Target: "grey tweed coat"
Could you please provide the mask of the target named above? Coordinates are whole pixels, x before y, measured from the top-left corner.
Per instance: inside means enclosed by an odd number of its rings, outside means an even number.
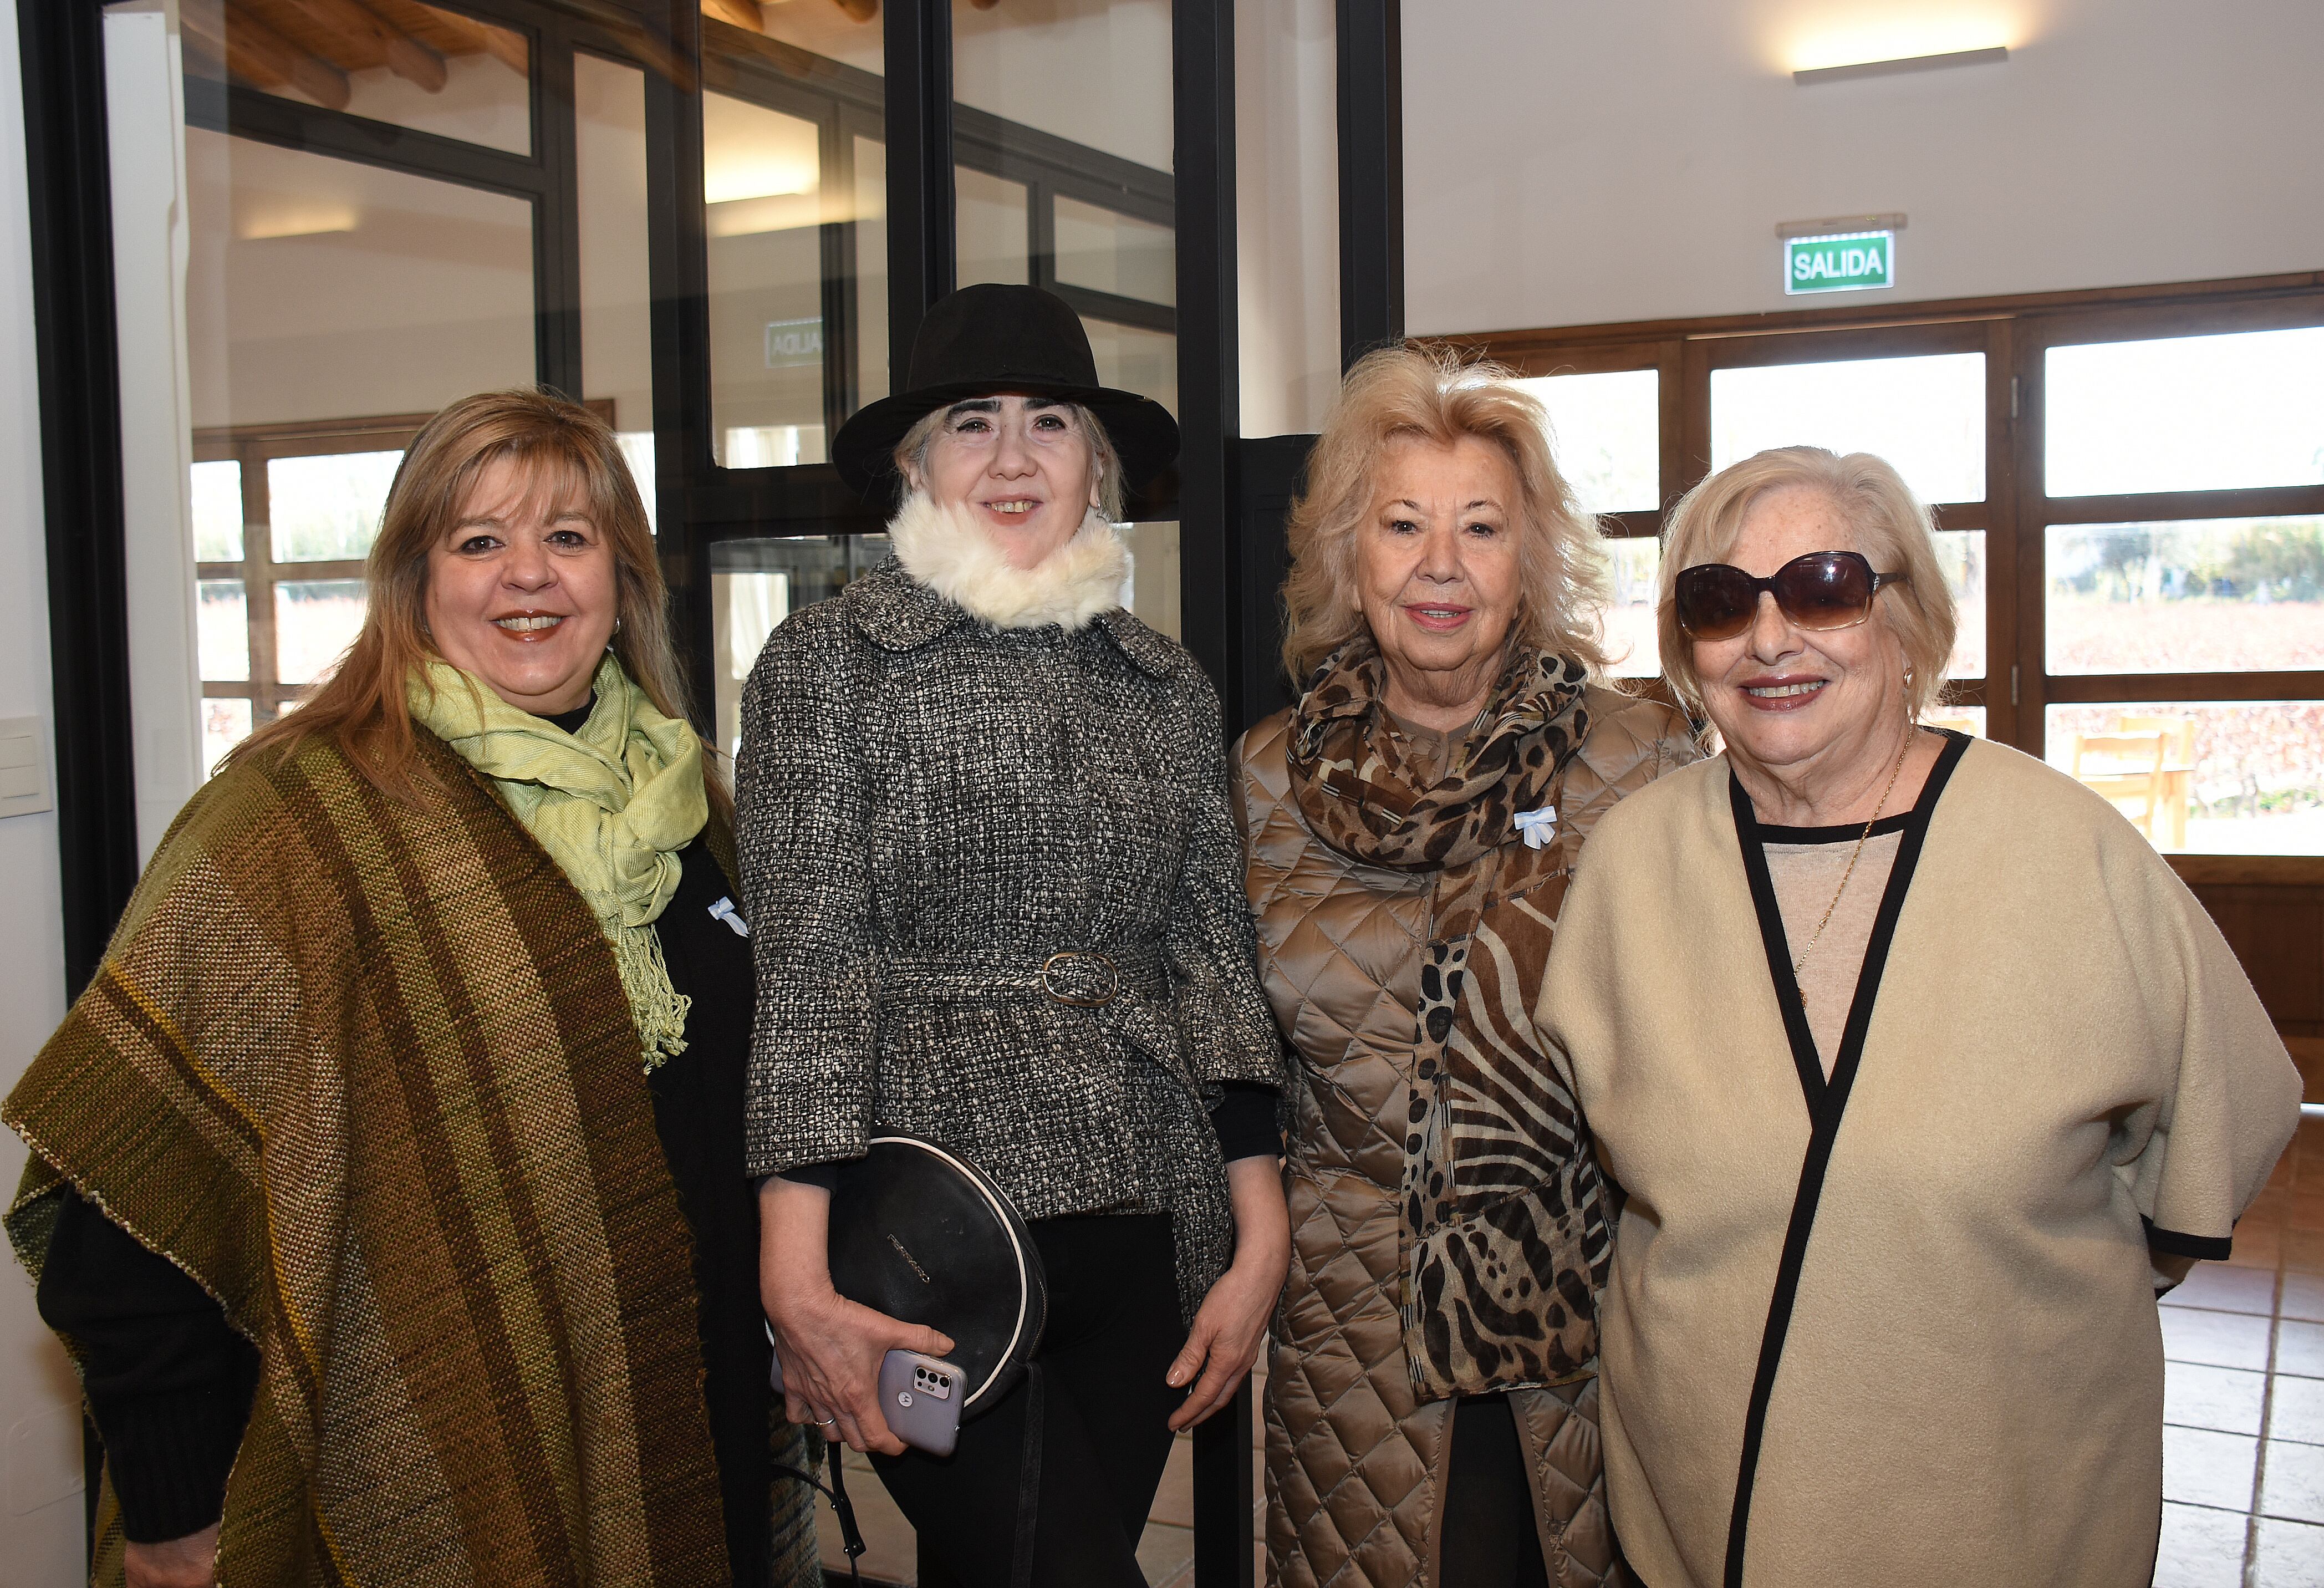
[[[862,1155],[874,1125],[921,1133],[964,1153],[999,1180],[1025,1216],[1161,1211],[1173,1214],[1182,1303],[1187,1316],[1231,1255],[1231,1224],[1220,1148],[1206,1113],[1226,1079],[1283,1084],[1280,1046],[1259,983],[1215,691],[1187,652],[1118,608],[1076,630],[992,628],[891,565],[786,621],[769,640],[745,687],[738,777],[738,850],[759,980],[747,1106],[748,1166],[752,1176]]]

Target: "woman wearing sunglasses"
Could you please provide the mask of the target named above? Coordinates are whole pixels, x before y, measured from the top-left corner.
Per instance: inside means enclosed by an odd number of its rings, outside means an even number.
[[[1956,623],[1924,509],[1880,458],[1798,447],[1765,453],[1718,473],[1678,503],[1665,534],[1659,635],[1666,678],[1716,725],[1725,753],[1657,782],[1601,821],[1567,902],[1537,1008],[1539,1032],[1580,1099],[1609,1175],[1628,1192],[1600,1317],[1608,1485],[1616,1529],[1635,1569],[1655,1586],[2018,1583],[2117,1585],[2150,1580],[2161,1505],[2162,1346],[2154,1299],[2200,1259],[2227,1257],[2233,1222],[2261,1187],[2297,1122],[2299,1085],[2282,1045],[2221,935],[2145,839],[2098,796],[2015,750],[1916,725],[1941,692]]]

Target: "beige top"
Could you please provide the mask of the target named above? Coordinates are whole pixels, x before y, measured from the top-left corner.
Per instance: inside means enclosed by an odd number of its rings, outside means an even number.
[[[2144,838],[2096,794],[2017,751],[1955,738],[1916,806],[1864,956],[1864,1020],[1822,1073],[1802,1007],[1780,998],[1766,941],[1789,935],[1723,758],[1674,771],[1614,807],[1593,831],[1563,908],[1535,1018],[1539,1041],[1575,1089],[1610,1176],[1628,1191],[1600,1313],[1604,1446],[1611,1514],[1637,1576],[1655,1588],[1720,1588],[1733,1537],[1746,1588],[1953,1588],[1971,1582],[2121,1588],[2152,1574],[2162,1500],[2163,1350],[2149,1251],[2218,1257],[2297,1125],[2300,1083],[2271,1021],[2212,920]]]
[[[1456,732],[1435,730],[1412,721],[1383,706],[1383,711],[1397,734],[1409,743],[1413,750],[1415,762],[1431,780],[1440,780],[1447,774],[1456,748],[1467,743],[1468,730],[1464,728]]]
[[[1812,1033],[1827,1078],[1831,1076],[1882,896],[1902,843],[1902,817],[1880,822],[1868,839],[1862,826],[1836,828],[1760,827],[1769,872],[1782,915],[1789,958],[1798,966],[1796,975]],[[1849,871],[1859,837],[1864,839],[1861,856]]]

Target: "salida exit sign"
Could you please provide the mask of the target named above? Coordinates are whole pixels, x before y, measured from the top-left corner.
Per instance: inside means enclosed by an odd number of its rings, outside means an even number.
[[[1888,288],[1895,283],[1895,232],[1885,229],[1849,232],[1833,235],[1794,236],[1784,239],[1784,291],[1788,295]]]

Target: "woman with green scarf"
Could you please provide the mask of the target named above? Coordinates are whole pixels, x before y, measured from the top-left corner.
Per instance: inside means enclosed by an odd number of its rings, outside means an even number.
[[[337,671],[296,710],[253,735],[182,812],[148,868],[96,976],[1,1111],[34,1152],[7,1229],[78,1370],[106,1454],[95,1575],[101,1583],[818,1583],[809,1490],[776,1472],[819,1456],[772,1399],[756,1287],[757,1205],[743,1176],[742,1088],[752,1014],[752,960],[732,878],[732,801],[687,715],[643,505],[606,425],[549,394],[510,391],[456,402],[422,429],[397,475],[368,564],[365,626]]]

